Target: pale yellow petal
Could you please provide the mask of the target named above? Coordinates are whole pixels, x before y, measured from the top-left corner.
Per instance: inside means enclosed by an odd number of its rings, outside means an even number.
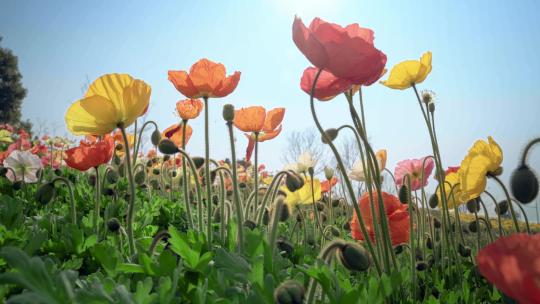
[[[134,79],[130,75],[126,74],[107,74],[100,77],[93,82],[88,89],[87,94],[86,92],[85,97],[96,95],[102,96],[111,101],[114,105],[120,115],[123,116],[126,111],[123,100],[124,89],[132,83]]]
[[[122,113],[123,115],[122,120],[127,128],[130,125],[141,115],[148,105],[150,98],[151,90],[150,86],[143,81],[139,80],[134,80],[129,86],[124,89],[123,100],[123,106],[126,111]]]
[[[66,124],[69,131],[76,135],[103,135],[111,132],[116,128],[117,120],[117,113],[113,104],[104,97],[95,95],[77,101],[69,107],[65,115]]]

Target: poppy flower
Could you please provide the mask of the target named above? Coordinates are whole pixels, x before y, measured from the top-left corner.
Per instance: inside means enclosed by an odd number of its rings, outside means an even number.
[[[374,34],[372,30],[366,28],[362,28],[357,24],[351,24],[344,28],[336,24],[326,22],[319,18],[314,18],[308,29],[300,18],[296,17],[294,21],[292,30],[293,34],[293,40],[299,49],[316,68],[325,70],[331,73],[336,77],[348,81],[352,84],[365,85],[370,85],[379,79],[385,66],[387,60],[386,55],[374,47]]]
[[[364,168],[361,160],[357,160],[353,165],[352,169],[349,173],[349,177],[354,180],[357,181],[361,182],[365,181],[366,177]],[[380,171],[381,172],[385,169],[387,158],[387,151],[384,149],[382,149],[376,152],[376,156],[378,163]]]
[[[281,124],[283,120],[285,112],[285,108],[275,108],[267,112],[264,107],[258,106],[251,106],[253,107],[244,108],[235,111],[235,117],[233,123],[237,128],[245,132],[252,132],[244,135],[248,138],[248,146],[246,150],[246,161],[249,161],[255,146],[255,133],[258,133],[257,138],[258,143],[273,139],[279,135],[282,129],[282,125]]]
[[[241,73],[237,71],[232,75],[226,77],[226,70],[224,65],[219,63],[215,63],[207,59],[202,59],[193,64],[188,74],[186,71],[168,71],[168,78],[173,84],[178,91],[188,98],[213,97],[224,97],[233,92],[239,82]]]
[[[136,79],[127,74],[107,74],[100,77],[91,84],[84,97],[71,105],[68,109],[65,115],[65,120],[69,131],[76,135],[104,135],[110,133],[120,125],[126,128],[130,125],[141,115],[145,112],[149,104],[151,89],[144,81]]]
[[[320,75],[316,83],[313,97],[319,100],[324,101],[332,100],[335,96],[348,90],[351,88],[351,83],[350,81],[338,78],[331,73],[327,71],[323,70]],[[308,94],[311,94],[314,79],[319,69],[313,67],[309,67],[305,69],[301,79],[301,89]]]
[[[321,184],[318,178],[313,178],[313,189],[311,185],[312,183],[310,178],[305,178],[303,187],[293,192],[289,191],[286,186],[283,186],[279,189],[284,192],[286,196],[285,201],[291,208],[298,204],[311,204],[321,199]]]
[[[391,69],[389,77],[386,81],[381,81],[382,84],[390,88],[403,90],[411,87],[412,85],[420,83],[424,81],[432,70],[432,53],[428,51],[421,56],[420,60],[408,60],[397,64]]]
[[[186,120],[193,119],[199,116],[203,108],[203,104],[201,100],[197,99],[185,99],[187,100],[182,100],[177,102],[176,104],[176,108],[179,115],[183,120]]]
[[[407,173],[410,178],[411,182],[411,190],[414,191],[426,186],[428,183],[428,179],[431,174],[434,167],[434,162],[432,158],[422,158],[418,159],[413,159],[405,160],[398,162],[395,170],[394,175],[396,179],[396,183],[398,186],[402,186],[405,180]]]
[[[115,150],[115,152],[118,156],[123,157],[125,151],[124,142],[123,136],[121,131],[117,130],[113,135],[116,144],[121,144],[122,149]],[[130,150],[134,147],[135,141],[135,135],[132,133],[126,133],[127,138],[129,147],[129,151]],[[95,142],[99,139],[96,137],[91,137],[87,136],[86,138],[91,140],[91,142]]]
[[[337,177],[332,177],[330,180],[326,180],[322,182],[321,183],[321,191],[322,193],[326,193],[330,191],[332,187],[336,185],[338,181]]]
[[[162,133],[162,137],[170,139],[176,146],[181,147],[182,147],[183,129],[183,125],[181,124],[174,124],[165,129]],[[193,131],[191,127],[188,125],[186,125],[186,137],[185,144],[187,145],[191,136]]]
[[[157,152],[156,149],[150,149],[147,153],[146,157],[148,158],[146,159],[151,159],[157,156]]]
[[[466,201],[476,198],[485,190],[487,181],[487,175],[490,174],[497,175],[503,159],[503,153],[499,145],[494,141],[492,137],[488,137],[488,142],[481,140],[476,141],[472,148],[469,151],[466,157],[464,158],[458,171],[461,190],[461,200]]]
[[[398,197],[382,191],[382,197],[385,208],[389,231],[392,244],[396,245],[408,242],[410,229],[409,224],[409,214],[407,210],[408,206],[400,203]],[[372,242],[375,242],[375,232],[368,193],[364,193],[364,195],[360,198],[359,203],[362,218],[369,236]],[[365,240],[360,229],[360,225],[355,211],[353,217],[350,223],[352,237],[357,240]],[[378,207],[378,194],[374,191],[373,196],[375,204],[376,213],[379,224],[380,222]]]
[[[13,141],[11,137],[13,133],[6,129],[0,129],[0,143],[12,143]]]
[[[108,163],[112,157],[115,145],[113,137],[106,135],[104,139],[95,143],[90,143],[86,141],[81,141],[79,146],[65,150],[65,162],[70,167],[81,171],[85,171],[91,168],[99,167],[99,165]]]
[[[296,170],[298,173],[302,173],[306,172],[309,168],[315,168],[317,161],[309,151],[306,151],[301,154],[298,157],[296,165]]]
[[[461,186],[459,183],[459,176],[458,172],[451,172],[445,176],[444,187],[446,195],[448,208],[452,208],[457,205],[458,206],[463,204],[468,201],[462,199],[461,190]],[[442,198],[441,191],[438,187],[437,192],[439,205],[442,203]]]
[[[448,170],[445,170],[445,176],[453,172],[457,172],[458,171],[460,167],[458,166],[450,166],[446,169]]]
[[[40,158],[29,151],[14,150],[4,159],[3,164],[4,167],[12,169],[7,171],[6,176],[9,180],[13,182],[22,180],[27,183],[34,183],[38,181],[36,174],[42,168],[42,164]],[[15,174],[14,176],[13,171]]]
[[[519,233],[503,237],[488,245],[479,251],[476,258],[479,271],[485,278],[506,295],[520,303],[529,304],[538,303],[540,296],[540,269],[538,262],[540,259],[540,234],[531,235],[523,233]]]

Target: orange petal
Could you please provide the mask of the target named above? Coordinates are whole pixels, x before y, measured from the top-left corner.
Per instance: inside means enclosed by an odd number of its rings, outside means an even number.
[[[263,142],[269,140],[270,140],[278,136],[282,130],[282,126],[279,126],[279,128],[275,130],[266,132],[266,131],[260,134],[259,133],[258,140],[259,142]]]
[[[263,129],[266,132],[270,132],[277,128],[281,123],[283,120],[285,112],[285,108],[276,108],[274,109],[273,109],[267,113]]]
[[[203,108],[203,102],[198,99],[185,99],[187,100],[182,100],[176,103],[176,108],[178,113],[183,120],[193,119],[197,117],[199,115]]]
[[[236,71],[233,75],[229,76],[223,80],[220,86],[214,90],[213,95],[215,97],[224,97],[228,95],[234,91],[237,86],[240,79],[241,72]]]
[[[179,147],[182,147],[182,139],[183,125],[181,124],[173,124],[162,132],[162,136],[167,138],[171,140],[173,143]],[[191,127],[188,125],[186,125],[186,137],[185,144],[187,144],[188,143],[193,131]]]
[[[172,82],[176,89],[185,96],[189,98],[194,98],[198,96],[198,91],[193,84],[187,73],[184,71],[168,71],[168,80]]]
[[[235,117],[233,122],[236,127],[241,130],[245,132],[260,132],[263,127],[265,122],[266,112],[265,108],[260,106],[251,106],[253,107],[244,108],[235,111]]]
[[[213,96],[214,90],[220,87],[222,82],[226,77],[226,73],[224,65],[219,63],[215,63],[205,58],[198,61],[192,66],[190,70],[189,77],[193,85],[197,90],[200,96]]]

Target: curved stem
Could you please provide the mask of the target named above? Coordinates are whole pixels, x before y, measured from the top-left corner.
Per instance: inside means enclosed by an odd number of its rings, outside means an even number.
[[[133,224],[135,211],[135,196],[136,194],[135,189],[135,185],[133,175],[131,159],[131,154],[129,151],[129,144],[125,128],[122,124],[118,126],[120,128],[124,142],[125,152],[125,160],[126,164],[129,187],[130,194],[128,203],[127,220],[126,218],[127,229],[126,229],[130,254],[131,256],[135,255],[137,251],[135,244],[133,228]]]
[[[70,205],[71,211],[72,223],[77,226],[77,222],[76,209],[75,200],[73,190],[73,188],[70,181],[67,179],[63,177],[59,176],[57,176],[50,182],[54,184],[56,181],[60,181],[64,183],[68,189],[68,190],[70,197]]]
[[[504,232],[504,230],[502,224],[502,220],[499,211],[498,213],[496,209],[497,217],[499,232],[499,236],[501,237],[505,235]],[[496,208],[498,208],[498,203],[494,196],[491,193],[486,190],[484,190],[484,193],[488,195],[492,200],[493,201]]]
[[[209,117],[208,102],[208,98],[206,95],[203,99],[204,99],[205,128],[205,174],[206,194],[207,216],[207,243],[210,248],[212,237],[212,193],[210,168],[210,164],[209,131]]]
[[[360,224],[360,228],[365,241],[369,251],[373,258],[374,263],[376,268],[379,275],[382,273],[378,258],[375,254],[374,248],[367,231],[365,225],[363,218],[362,218],[360,209],[355,199],[354,188],[353,190],[352,184],[348,177],[344,173],[343,178],[351,199],[357,216]],[[317,128],[322,136],[323,136],[330,147],[335,157],[339,167],[340,171],[343,172],[347,172],[336,148],[332,142],[327,136],[318,119],[315,110],[314,97],[314,92],[316,83],[323,69],[319,69],[314,79],[311,90],[310,97],[310,105],[312,116]]]
[[[186,210],[188,222],[188,226],[191,230],[194,226],[191,209],[191,204],[189,201],[189,196],[188,179],[187,174],[186,157],[182,154],[182,176],[183,194],[184,202]],[[182,120],[182,150],[186,151],[185,150],[186,144],[186,138],[187,120]],[[197,175],[194,176],[197,178]]]
[[[535,144],[540,143],[540,138],[535,138],[528,143],[523,152],[520,163],[522,166],[526,164],[526,159],[530,150]]]
[[[520,229],[519,224],[517,220],[510,195],[507,189],[504,184],[497,176],[487,174],[489,175],[487,176],[492,178],[497,182],[504,192],[506,197],[514,224],[515,228],[516,228],[516,232],[520,233]]]
[[[133,163],[136,164],[138,153],[140,147],[142,136],[144,130],[148,124],[153,124],[156,130],[158,130],[158,128],[157,124],[153,121],[150,120],[150,121],[145,122],[141,128],[141,129],[139,132],[139,134],[137,142],[134,153],[134,158]]]

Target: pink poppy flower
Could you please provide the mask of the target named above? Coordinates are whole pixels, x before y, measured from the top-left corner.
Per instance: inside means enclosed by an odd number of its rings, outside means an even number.
[[[408,174],[411,180],[411,190],[414,191],[426,186],[428,183],[428,179],[432,172],[434,167],[434,162],[432,158],[425,159],[425,166],[424,161],[425,157],[420,159],[413,159],[405,160],[398,162],[394,174],[397,186],[402,186],[404,182],[405,176]],[[423,177],[422,181],[422,167],[424,166]]]

